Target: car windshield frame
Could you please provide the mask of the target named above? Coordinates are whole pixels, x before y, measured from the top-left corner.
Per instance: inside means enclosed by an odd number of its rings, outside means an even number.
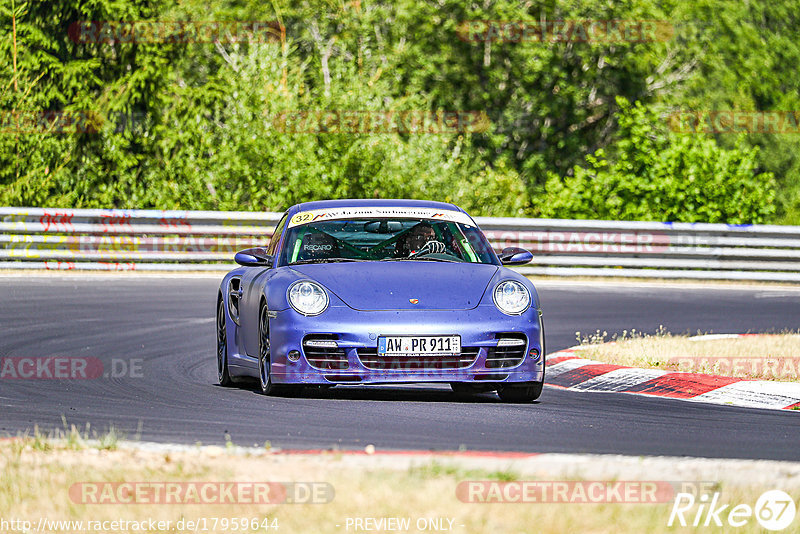
[[[488,240],[478,226],[461,221],[435,219],[426,217],[412,217],[356,216],[345,218],[305,222],[285,227],[277,257],[277,266],[288,266],[319,263],[378,261],[430,261],[492,265],[501,265]],[[429,228],[433,230],[433,238],[418,250],[408,250],[407,242],[413,237],[418,228]]]

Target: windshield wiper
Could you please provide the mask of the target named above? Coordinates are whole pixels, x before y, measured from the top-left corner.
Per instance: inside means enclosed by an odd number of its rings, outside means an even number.
[[[373,260],[360,259],[348,258],[332,257],[334,258],[321,258],[301,260],[295,261],[289,265],[308,264],[335,262],[352,262],[369,261]]]

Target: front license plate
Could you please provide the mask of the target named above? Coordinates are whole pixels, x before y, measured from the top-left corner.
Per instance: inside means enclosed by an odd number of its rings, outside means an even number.
[[[461,351],[461,341],[459,335],[451,335],[447,336],[382,336],[378,338],[378,356],[437,356],[458,355]]]

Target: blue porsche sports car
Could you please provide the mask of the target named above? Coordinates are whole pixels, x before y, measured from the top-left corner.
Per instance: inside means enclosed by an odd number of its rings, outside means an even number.
[[[457,394],[497,391],[502,401],[529,402],[541,395],[545,371],[543,322],[537,292],[529,279],[503,266],[529,263],[532,254],[520,248],[506,248],[498,257],[473,219],[456,205],[428,201],[402,200],[340,200],[311,202],[293,206],[283,215],[267,247],[246,249],[236,254],[237,267],[222,279],[217,301],[217,358],[219,383],[225,387],[246,376],[259,379],[264,394],[287,394],[305,387],[344,384],[410,383],[449,383]]]

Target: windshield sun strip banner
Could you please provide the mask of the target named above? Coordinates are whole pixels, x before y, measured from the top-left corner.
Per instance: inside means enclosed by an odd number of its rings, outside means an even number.
[[[321,221],[348,219],[392,218],[409,219],[420,219],[449,221],[474,226],[473,221],[463,212],[452,210],[441,210],[434,208],[379,207],[356,207],[352,208],[337,208],[303,211],[294,215],[289,222],[288,228],[294,227]]]

